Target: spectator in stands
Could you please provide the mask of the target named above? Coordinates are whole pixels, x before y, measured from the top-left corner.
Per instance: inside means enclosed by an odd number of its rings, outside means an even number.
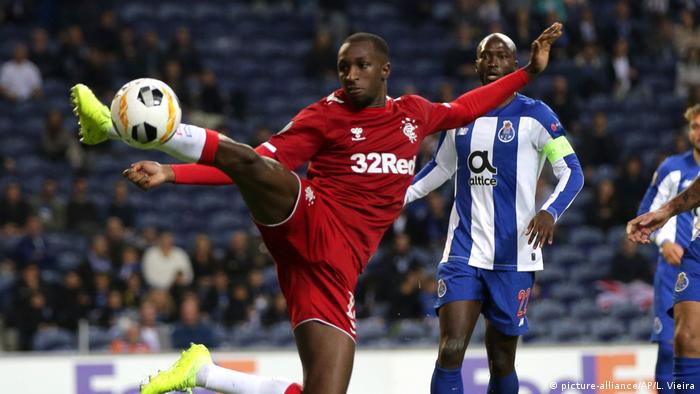
[[[212,321],[222,322],[226,311],[231,300],[230,283],[229,277],[224,270],[218,270],[213,275],[213,285],[208,288],[203,294],[201,305],[201,309],[207,313]]]
[[[617,196],[619,203],[620,215],[623,220],[633,218],[637,215],[637,211],[639,204],[645,193],[649,182],[648,178],[642,174],[642,164],[639,156],[633,155],[622,160],[618,167],[618,175],[615,182],[615,189],[617,192]]]
[[[405,233],[400,233],[395,235],[392,248],[384,255],[379,258],[374,267],[373,274],[367,278],[369,286],[374,288],[376,292],[378,300],[385,302],[390,302],[396,288],[384,286],[387,283],[403,283],[405,277],[409,271],[423,265],[424,261],[417,255],[415,249],[411,247],[411,240],[409,235]]]
[[[477,43],[474,41],[473,34],[474,27],[466,23],[460,23],[455,31],[455,39],[445,55],[444,62],[444,71],[447,76],[458,79],[461,81],[471,81],[475,80],[477,76],[474,61]]]
[[[117,277],[122,283],[127,283],[134,275],[138,277],[141,272],[141,262],[138,250],[134,247],[130,245],[124,245],[121,252],[120,263],[118,266]]]
[[[571,38],[572,49],[571,53],[578,52],[584,45],[595,44],[598,40],[598,26],[596,22],[594,14],[590,7],[584,7],[581,11],[579,17],[574,23],[570,24],[569,35]]]
[[[89,291],[84,284],[80,275],[75,271],[68,271],[64,274],[62,285],[58,290],[57,295],[60,302],[57,303],[57,322],[60,326],[73,332],[77,331],[79,320],[87,318],[92,303]]]
[[[594,94],[608,91],[610,84],[608,78],[608,64],[605,57],[601,54],[600,50],[595,43],[585,44],[580,52],[576,54],[574,61],[576,68],[576,72],[578,91],[580,95],[586,98]]]
[[[249,270],[253,267],[254,259],[253,255],[254,253],[250,240],[249,234],[241,229],[233,232],[229,241],[227,250],[226,250],[223,262],[225,268],[229,275],[235,277],[241,275],[246,275]]]
[[[63,114],[57,109],[50,109],[46,116],[45,127],[41,137],[40,148],[43,156],[49,160],[56,161],[64,161],[71,165],[72,168],[77,169],[82,167],[85,154],[74,134],[65,129]]]
[[[153,30],[148,30],[143,36],[140,47],[138,51],[138,57],[139,63],[138,67],[139,71],[139,75],[147,77],[157,77],[160,73],[164,60],[165,55],[161,47],[160,39],[157,32]]]
[[[182,69],[180,63],[174,59],[170,59],[165,62],[163,69],[163,75],[162,80],[172,88],[175,93],[182,108],[184,113],[191,113],[187,110],[192,104],[192,98],[189,86],[182,73]]]
[[[133,272],[123,281],[125,284],[125,288],[123,292],[124,304],[126,308],[134,309],[138,307],[142,302],[146,295],[146,291],[140,272]],[[125,253],[129,253],[130,248],[125,249]],[[138,265],[140,270],[141,265],[139,261]]]
[[[20,239],[15,248],[14,257],[17,264],[21,267],[31,263],[37,263],[41,269],[57,269],[54,266],[55,260],[55,256],[44,234],[42,222],[37,216],[30,215],[27,219],[25,229],[25,235]]]
[[[44,78],[50,78],[59,76],[56,67],[58,60],[56,57],[56,53],[49,40],[49,36],[46,30],[42,28],[33,28],[31,35],[31,43],[30,47],[29,58],[37,67],[41,76]]]
[[[205,233],[201,233],[196,235],[194,246],[190,258],[193,264],[194,277],[197,288],[209,288],[212,284],[214,275],[221,267],[219,262],[214,255],[214,253],[209,236]],[[208,310],[208,308],[203,309]]]
[[[228,306],[224,314],[223,323],[229,326],[240,323],[250,321],[251,301],[250,294],[244,281],[239,281],[232,286],[231,295]]]
[[[611,20],[607,23],[600,40],[604,44],[613,45],[620,39],[627,41],[632,47],[635,52],[640,44],[642,46],[641,32],[636,22],[633,20],[630,7],[628,0],[618,0],[615,6],[614,13]],[[608,51],[612,51],[612,47],[607,47]]]
[[[37,333],[41,330],[55,325],[55,311],[52,305],[47,299],[47,295],[41,290],[36,290],[31,293],[29,297],[29,302],[26,308],[20,309],[18,319],[19,350],[33,350],[33,342]]]
[[[119,265],[122,260],[122,254],[127,244],[126,232],[123,224],[120,218],[116,217],[108,217],[105,226],[106,230],[105,234],[108,246],[110,260],[113,267],[118,269]]]
[[[124,227],[133,228],[135,224],[135,214],[136,210],[129,200],[129,193],[128,184],[122,180],[118,180],[114,185],[112,200],[107,210],[107,217],[114,217],[120,219]]]
[[[200,60],[202,57],[192,42],[189,27],[182,26],[176,29],[174,39],[170,45],[167,55],[168,58],[177,60],[181,66],[185,78],[189,78],[198,75],[202,70],[202,66]]]
[[[167,290],[157,289],[151,289],[146,296],[146,301],[152,304],[156,310],[156,319],[162,323],[170,323],[175,319],[176,307],[172,298]]]
[[[616,98],[623,99],[635,85],[638,78],[638,72],[629,55],[629,45],[627,41],[623,39],[618,39],[614,44],[610,62],[611,74],[610,80],[614,81],[613,92]]]
[[[91,35],[92,41],[92,45],[101,51],[105,56],[107,61],[111,63],[115,61],[121,48],[120,33],[118,30],[118,23],[117,16],[114,10],[108,9],[101,12],[99,16],[99,24],[95,32]]]
[[[89,84],[93,90],[97,95],[106,97],[113,93],[114,79],[114,73],[110,65],[107,53],[96,47],[89,47],[86,60],[83,64],[81,83]]]
[[[66,208],[65,203],[58,194],[58,182],[53,177],[47,177],[43,180],[41,189],[39,193],[30,199],[31,213],[40,218],[44,227],[48,231],[61,231],[65,229],[66,213]]]
[[[106,272],[95,272],[92,278],[92,290],[93,308],[90,314],[90,319],[92,323],[97,323],[105,310],[107,310],[109,303],[109,294],[112,284],[110,275]]]
[[[18,329],[19,350],[31,350],[31,344],[33,335],[39,324],[49,318],[53,318],[53,309],[47,308],[47,317],[38,316],[31,311],[36,311],[36,304],[33,309],[32,303],[39,304],[40,300],[44,305],[41,309],[46,306],[46,299],[42,294],[42,299],[32,299],[34,295],[43,291],[49,294],[49,300],[51,300],[52,287],[41,279],[40,271],[36,264],[29,264],[21,270],[21,276],[17,281],[14,286],[12,294],[13,307],[12,312],[6,322],[9,326]]]
[[[431,20],[433,15],[433,1],[427,0],[404,0],[399,3],[401,15],[408,24],[413,25],[420,25],[427,21]]]
[[[18,182],[10,182],[5,188],[4,195],[0,203],[0,226],[2,226],[2,233],[9,235],[17,234],[18,229],[24,226],[30,214],[31,210],[30,206],[22,195],[22,191]]]
[[[282,293],[278,293],[273,296],[272,297],[271,301],[264,312],[261,318],[261,322],[263,325],[268,327],[279,323],[288,321],[288,317],[287,306],[286,301]]]
[[[108,242],[105,236],[101,234],[95,234],[92,238],[89,250],[87,254],[85,262],[81,268],[81,272],[84,280],[89,280],[93,273],[110,273],[113,267],[111,257],[109,253],[109,247]]]
[[[601,111],[594,113],[591,127],[589,132],[581,136],[580,142],[577,150],[580,152],[581,162],[584,166],[584,170],[588,171],[589,168],[604,165],[613,165],[617,160],[618,155],[617,146],[613,137],[608,133],[608,122],[606,114]]]
[[[220,91],[216,76],[211,69],[207,68],[199,74],[200,88],[197,97],[197,110],[191,112],[192,122],[206,128],[215,129],[220,129],[225,122],[225,118],[224,114],[225,108],[225,99]]]
[[[85,42],[82,29],[77,25],[71,25],[61,34],[63,43],[62,44],[57,57],[62,62],[61,67],[61,72],[70,83],[82,80],[83,68],[88,56],[89,48]],[[146,51],[143,56],[147,56]]]
[[[183,301],[180,307],[180,319],[175,325],[172,334],[172,345],[176,348],[186,348],[191,343],[195,343],[202,344],[210,348],[216,348],[218,345],[218,341],[212,328],[203,322],[200,316],[199,301],[194,294],[190,294]]]
[[[390,307],[388,313],[387,320],[407,319],[422,319],[424,316],[424,311],[420,288],[422,275],[422,268],[415,266],[410,268],[400,280],[398,287],[392,286],[389,302]]]
[[[305,75],[309,78],[314,78],[327,81],[337,79],[337,68],[336,63],[337,59],[337,50],[329,30],[321,28],[316,31],[312,47],[305,57]]]
[[[68,203],[66,208],[67,228],[70,231],[77,231],[86,234],[93,234],[99,229],[100,225],[98,209],[95,203],[89,193],[88,185],[88,181],[85,177],[79,176],[73,180],[73,188],[71,198]]]
[[[412,246],[436,247],[439,248],[444,246],[445,236],[449,222],[450,213],[445,201],[445,199],[439,191],[433,191],[427,195],[425,201],[426,209],[419,210],[413,214],[407,217],[406,231],[410,237]]]
[[[158,328],[157,311],[155,305],[148,301],[146,301],[141,304],[139,311],[139,317],[141,329],[141,335],[144,342],[152,352],[159,352],[163,347],[160,333]]]
[[[124,307],[122,294],[118,288],[110,286],[107,293],[107,304],[93,311],[93,323],[108,329],[115,326],[128,312]]]
[[[603,230],[607,230],[617,225],[625,223],[626,218],[622,217],[619,210],[619,199],[617,195],[613,181],[609,179],[603,179],[596,185],[595,197],[588,208],[587,219],[589,225],[595,226]]]
[[[179,247],[174,245],[174,237],[172,233],[166,231],[161,234],[159,238],[158,245],[150,247],[146,250],[143,256],[143,273],[146,283],[150,286],[159,289],[169,289],[175,282],[178,273],[181,273],[186,283],[191,283],[193,278],[193,272],[191,262],[188,255]]]
[[[616,280],[625,283],[629,283],[635,281],[641,281],[648,284],[652,284],[653,278],[653,264],[647,257],[639,252],[639,246],[633,242],[629,241],[625,237],[622,242],[618,251],[612,261],[612,265],[610,279]]]
[[[117,63],[120,64],[120,73],[123,79],[130,80],[139,77],[139,54],[134,31],[130,26],[122,26],[119,35],[119,49]],[[172,81],[163,80],[172,87]],[[179,91],[173,87],[178,95],[180,99]]]
[[[256,127],[249,141],[249,145],[253,146],[257,146],[263,143],[268,141],[273,134],[269,127],[262,125]]]
[[[122,324],[120,335],[111,342],[110,347],[110,351],[113,353],[147,353],[152,351],[143,337],[140,325],[137,322],[127,319]]]
[[[691,47],[700,47],[700,28],[696,25],[695,16],[692,10],[688,9],[681,10],[680,19],[680,23],[675,26],[674,33],[674,39],[673,43],[678,54],[682,54],[686,53],[687,49]]]
[[[680,61],[676,64],[676,94],[682,97],[688,97],[691,87],[700,85],[700,47],[688,47],[685,51],[684,55]]]
[[[650,55],[658,62],[671,63],[675,63],[676,57],[676,50],[674,46],[668,44],[674,42],[674,26],[669,17],[667,16],[660,16],[657,20],[656,26],[648,31],[645,41],[646,47],[647,47],[646,52]]]
[[[28,59],[28,50],[24,43],[20,43],[15,45],[12,59],[3,64],[0,70],[0,95],[9,100],[15,102],[20,102],[43,96],[42,87],[42,77],[38,68],[33,62]]]
[[[575,134],[579,130],[578,121],[579,110],[576,103],[575,97],[569,88],[569,84],[567,78],[562,75],[557,75],[552,78],[552,85],[551,89],[545,96],[543,101],[547,103],[558,116],[563,125],[571,132]]]

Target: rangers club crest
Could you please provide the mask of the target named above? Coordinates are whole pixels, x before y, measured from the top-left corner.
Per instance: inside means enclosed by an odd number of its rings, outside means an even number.
[[[439,279],[438,282],[437,294],[439,298],[442,298],[446,293],[446,285],[443,279]]]
[[[689,280],[685,272],[680,272],[677,278],[677,280],[675,286],[675,292],[681,292],[685,290],[688,286],[689,284]]]
[[[498,139],[502,142],[507,143],[513,140],[515,136],[515,131],[513,127],[512,122],[508,120],[504,120],[502,126],[498,132]]]
[[[408,117],[401,121],[403,125],[402,128],[403,133],[408,137],[411,143],[415,143],[417,140],[416,129],[419,127],[415,124],[415,120]]]
[[[315,200],[315,196],[313,191],[310,186],[307,186],[304,191],[305,191],[305,198],[309,206],[314,204]]]

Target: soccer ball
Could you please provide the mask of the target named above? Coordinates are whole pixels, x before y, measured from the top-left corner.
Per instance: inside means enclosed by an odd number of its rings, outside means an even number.
[[[123,141],[136,148],[147,149],[155,147],[168,141],[174,134],[181,121],[181,109],[177,97],[171,88],[160,80],[148,78],[141,78],[126,83],[116,94],[111,104],[111,118],[115,129]]]

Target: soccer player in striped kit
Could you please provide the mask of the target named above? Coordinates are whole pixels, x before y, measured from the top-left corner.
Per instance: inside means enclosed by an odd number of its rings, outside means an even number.
[[[655,373],[655,379],[659,384],[660,390],[668,391],[668,383],[673,381],[673,319],[667,312],[673,308],[673,291],[676,279],[680,272],[679,267],[685,249],[690,242],[693,226],[693,215],[689,212],[684,212],[672,218],[658,231],[651,237],[658,246],[660,251],[654,280],[654,309],[655,317],[651,340],[658,343],[657,363]],[[657,209],[688,187],[700,172],[700,128],[692,128],[688,129],[688,137],[693,148],[687,152],[671,156],[664,160],[654,174],[652,181],[639,207],[638,216]],[[686,110],[685,118],[689,121],[700,114],[700,105],[696,105]]]
[[[543,102],[515,93],[498,107],[471,123],[443,133],[433,160],[416,176],[406,195],[406,204],[422,197],[455,175],[455,202],[452,209],[444,253],[438,268],[438,300],[436,304],[440,322],[439,353],[431,384],[431,394],[473,392],[476,388],[464,388],[461,376],[461,366],[468,343],[480,313],[484,314],[487,324],[485,340],[491,376],[488,388],[489,393],[517,393],[519,385],[514,365],[518,337],[526,332],[528,327],[526,312],[535,272],[543,268],[541,249],[545,244],[552,244],[554,224],[583,186],[583,174],[578,160],[556,115]],[[476,69],[484,86],[515,71],[517,67],[515,43],[508,37],[498,32],[483,39],[477,48]],[[553,193],[537,213],[535,205],[536,186],[545,158],[549,160],[559,181]]]
[[[700,183],[697,178],[685,188],[687,182],[694,178],[681,173],[673,176],[682,178],[680,189],[686,189],[657,208],[652,206],[650,211],[630,221],[627,226],[627,233],[630,240],[641,243],[649,243],[653,237],[657,239],[666,235],[668,224],[675,220],[678,227],[686,218],[684,212],[692,211],[694,230],[689,242],[680,256],[680,266],[673,287],[673,303],[672,308],[674,324],[673,345],[673,382],[662,386],[677,394],[694,393],[700,386],[700,323],[700,240],[698,236],[700,229],[697,206],[700,206]],[[689,124],[689,137],[693,146],[693,153],[689,158],[696,167],[699,155],[695,152],[700,146],[700,105],[696,105],[686,111],[685,116]],[[661,170],[655,178],[660,178]]]

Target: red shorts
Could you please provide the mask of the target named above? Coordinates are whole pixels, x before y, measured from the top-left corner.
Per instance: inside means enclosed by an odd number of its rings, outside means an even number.
[[[343,226],[328,201],[328,197],[316,191],[315,187],[306,179],[300,179],[300,190],[295,207],[290,217],[280,224],[268,226],[257,224],[262,236],[276,263],[279,283],[287,302],[288,311],[293,329],[304,322],[315,320],[341,330],[349,335],[355,341],[356,331],[354,292],[362,264],[357,262],[352,249],[343,233]]]

